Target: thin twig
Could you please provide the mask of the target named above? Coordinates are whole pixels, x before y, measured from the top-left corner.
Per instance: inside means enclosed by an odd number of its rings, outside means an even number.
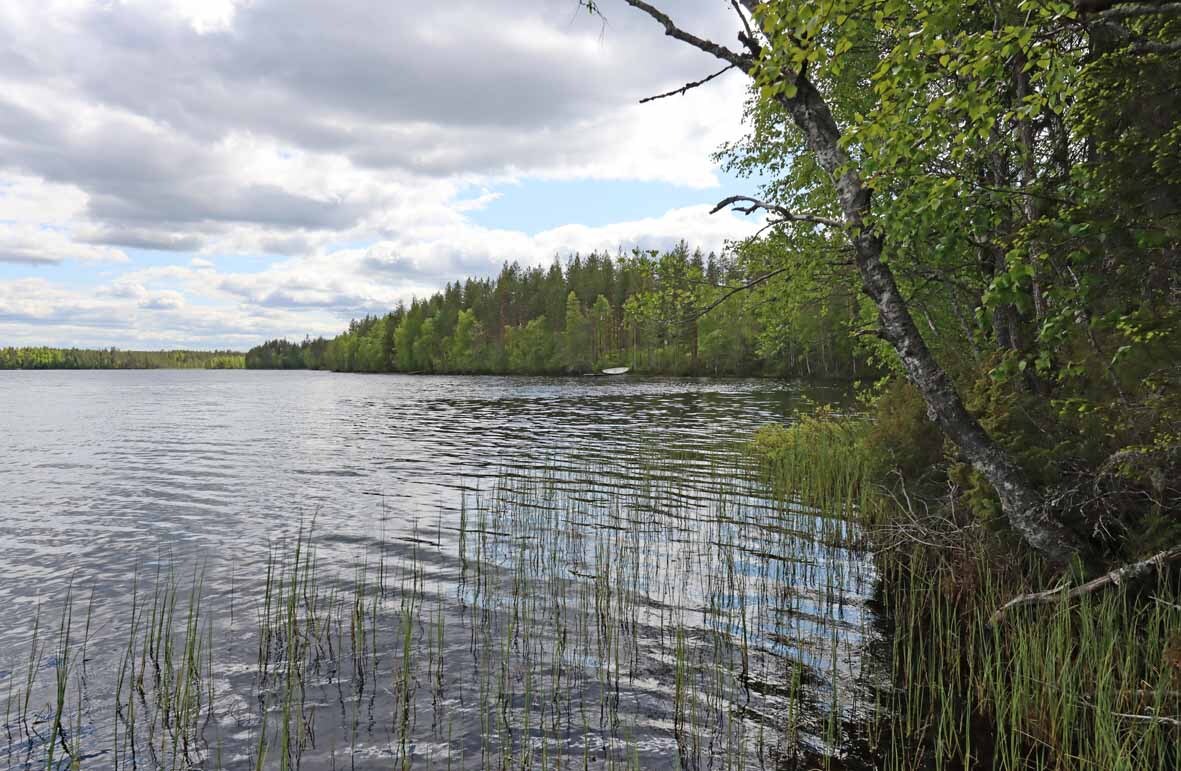
[[[732,288],[720,297],[692,314],[682,323],[688,323],[697,320],[723,303],[737,293],[751,289],[788,270],[788,268],[784,267],[765,273],[746,283]]]
[[[640,105],[653,101],[673,96],[683,95],[688,91],[703,85],[713,80],[729,71],[736,66],[731,64],[717,72],[701,80],[688,83],[680,88],[664,93],[644,98],[639,101]]]

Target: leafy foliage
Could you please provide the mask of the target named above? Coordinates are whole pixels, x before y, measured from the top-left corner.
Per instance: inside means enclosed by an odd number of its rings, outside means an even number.
[[[807,79],[831,107],[849,163],[872,192],[867,222],[881,238],[883,254],[927,343],[985,429],[1018,460],[1045,498],[1101,544],[1120,551],[1156,520],[1181,523],[1181,495],[1171,486],[1151,483],[1173,473],[1181,414],[1176,395],[1181,384],[1181,123],[1181,43],[1181,19],[1158,4],[956,0],[814,0],[802,3],[759,3],[752,23],[759,29],[746,137],[723,148],[719,156],[732,171],[769,178],[759,196],[787,209],[831,217],[840,215],[834,183],[815,163],[807,138],[784,109]],[[767,269],[783,269],[789,278],[774,301],[788,309],[861,284],[843,230],[796,222],[779,225],[768,237]],[[874,433],[880,450],[907,474],[927,476],[944,449],[923,439],[933,431],[917,401],[890,387],[877,408],[883,429]],[[993,519],[1000,507],[990,485],[949,447],[947,473],[979,516]],[[878,320],[869,302],[854,300],[860,335],[877,335]],[[876,362],[902,376],[899,360],[883,342],[863,341]],[[1158,522],[1153,532],[1173,532]]]
[[[191,351],[187,350],[141,351],[120,350],[115,348],[92,350],[71,348],[67,349],[43,347],[0,347],[0,369],[241,369],[247,365],[243,354],[231,351]]]

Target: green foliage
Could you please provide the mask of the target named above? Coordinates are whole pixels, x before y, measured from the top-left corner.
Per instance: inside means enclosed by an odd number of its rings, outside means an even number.
[[[893,483],[892,476],[898,475],[909,484],[917,484],[928,490],[937,485],[944,473],[944,441],[941,431],[928,419],[925,403],[916,389],[903,379],[892,379],[873,402],[872,417],[863,439],[863,448],[869,457],[874,477],[886,485]]]
[[[866,368],[847,334],[855,302],[847,295],[818,290],[811,299],[782,298],[786,285],[779,276],[761,283],[753,293],[734,291],[761,274],[783,244],[752,242],[727,255],[703,254],[682,243],[666,253],[633,251],[630,255],[573,255],[566,263],[525,269],[514,263],[505,265],[497,279],[473,279],[449,284],[442,292],[380,316],[368,316],[351,322],[347,331],[331,340],[269,341],[248,353],[248,366],[259,368],[306,368],[364,372],[507,373],[583,373],[610,366],[628,366],[645,373],[736,375],[808,375],[843,377]]]
[[[506,330],[506,347],[509,369],[519,372],[546,373],[559,369],[557,341],[548,329],[547,318],[543,315],[529,321],[520,327],[511,327]]]
[[[0,369],[240,369],[247,366],[246,355],[231,351],[199,351],[177,350],[155,351],[130,351],[113,348],[96,350],[37,347],[0,347]]]
[[[565,315],[565,326],[562,350],[565,368],[572,372],[585,372],[593,366],[593,332],[591,324],[584,313],[576,293],[572,289],[567,296]]]
[[[1181,387],[1181,152],[1180,57],[1172,53],[1181,38],[1181,23],[1173,12],[1142,3],[1133,13],[1083,15],[1071,1],[813,0],[759,5],[756,19],[767,38],[756,54],[746,137],[723,148],[719,157],[731,171],[767,179],[759,196],[789,210],[841,219],[834,184],[815,164],[807,139],[786,113],[806,79],[830,106],[851,168],[872,192],[868,222],[885,245],[883,254],[928,345],[988,432],[1013,454],[1051,504],[1113,552],[1126,555],[1165,541],[1181,517],[1181,491],[1152,481],[1175,476],[1171,448],[1181,417],[1175,395]],[[815,325],[852,334],[877,331],[876,309],[856,294],[861,285],[843,230],[796,223],[774,227],[765,241],[764,271],[784,270],[782,284],[768,283],[761,352],[787,344],[783,331]],[[879,427],[867,441],[877,460],[913,481],[949,478],[976,517],[999,524],[999,504],[989,485],[951,453],[947,459],[916,397],[891,388],[876,406]],[[851,348],[902,378],[898,357],[874,336],[860,336]],[[1116,472],[1131,457],[1144,458],[1145,469]],[[801,335],[816,342],[848,338],[826,332]]]

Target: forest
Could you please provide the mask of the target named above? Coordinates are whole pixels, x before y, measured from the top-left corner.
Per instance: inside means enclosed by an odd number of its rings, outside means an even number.
[[[144,351],[121,350],[116,348],[100,349],[54,348],[48,347],[0,347],[0,369],[241,369],[246,365],[243,353],[223,350],[211,351],[176,350]]]
[[[448,284],[443,291],[380,315],[358,319],[334,339],[271,340],[246,353],[246,367],[268,369],[320,369],[349,372],[579,374],[622,365],[641,373],[718,376],[745,375],[851,378],[873,372],[851,331],[856,322],[858,301],[850,289],[825,283],[821,272],[809,283],[802,274],[793,277],[794,292],[783,292],[785,278],[764,265],[773,242],[740,245],[730,253],[705,255],[683,243],[667,252],[635,250],[628,255],[572,255],[563,263],[556,258],[549,268],[506,263],[496,278],[472,278]]]

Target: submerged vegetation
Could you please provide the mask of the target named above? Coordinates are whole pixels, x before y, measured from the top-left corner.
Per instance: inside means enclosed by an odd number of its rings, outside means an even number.
[[[245,354],[232,351],[201,351],[181,350],[139,351],[121,350],[114,348],[93,350],[72,348],[68,349],[43,347],[0,347],[0,369],[243,369],[246,365]]]
[[[264,575],[219,595],[206,590],[201,567],[147,569],[134,581],[132,610],[98,633],[120,640],[109,664],[86,650],[98,609],[84,591],[43,607],[29,634],[29,653],[7,680],[4,759],[13,768],[558,768],[697,768],[812,767],[826,758],[861,753],[860,725],[877,713],[887,681],[873,650],[883,645],[876,620],[865,604],[875,582],[855,525],[787,500],[768,498],[760,475],[741,453],[684,452],[630,459],[635,470],[628,485],[597,484],[608,470],[596,465],[502,474],[493,490],[466,492],[457,525],[427,516],[407,538],[374,540],[349,568],[334,556],[310,524],[275,545]],[[693,474],[701,487],[686,488],[685,474]]]

